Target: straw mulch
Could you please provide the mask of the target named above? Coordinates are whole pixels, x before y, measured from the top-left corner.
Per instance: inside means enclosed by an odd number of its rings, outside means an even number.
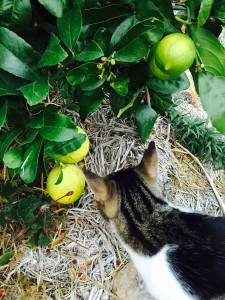
[[[65,209],[65,216],[54,239],[52,246],[47,249],[40,248],[33,250],[26,244],[15,245],[9,232],[2,231],[1,247],[6,250],[10,244],[14,245],[16,254],[12,261],[7,265],[0,268],[0,289],[5,292],[4,299],[10,300],[21,299],[55,299],[59,300],[66,299],[74,300],[79,299],[91,300],[104,299],[119,299],[112,289],[113,279],[124,267],[129,261],[129,257],[95,207],[95,201],[92,193],[86,188],[85,192],[78,203],[73,207]],[[214,215],[222,215],[223,212],[213,189],[217,192],[221,201],[225,201],[225,175],[223,170],[215,171],[212,164],[201,164],[193,157],[175,140],[170,124],[165,118],[160,117],[154,127],[150,140],[154,139],[158,148],[159,160],[159,183],[168,201],[176,205],[187,207],[207,212]],[[90,140],[91,148],[85,163],[81,162],[80,167],[85,167],[100,175],[105,175],[109,173],[139,162],[147,145],[140,141],[133,119],[119,119],[113,115],[107,104],[103,104],[101,108],[89,116],[85,124],[81,124],[78,115],[71,112],[76,122],[86,130]],[[184,107],[188,108],[193,107],[189,92],[178,95],[184,98]],[[199,108],[195,113],[201,115],[203,111]],[[210,178],[206,177],[206,171]]]

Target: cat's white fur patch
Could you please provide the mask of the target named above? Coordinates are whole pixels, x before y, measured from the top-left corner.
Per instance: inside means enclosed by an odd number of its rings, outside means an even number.
[[[157,254],[151,257],[142,255],[137,253],[133,250],[127,245],[124,245],[126,249],[134,263],[139,273],[142,277],[145,283],[146,287],[150,294],[158,300],[194,300],[199,299],[192,296],[185,291],[179,282],[175,277],[171,269],[167,260],[167,252],[171,246],[167,245],[162,248]]]

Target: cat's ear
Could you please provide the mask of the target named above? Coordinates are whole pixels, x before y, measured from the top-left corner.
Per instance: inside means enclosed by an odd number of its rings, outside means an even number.
[[[103,202],[107,200],[110,196],[110,185],[109,181],[88,170],[83,170],[83,173],[85,177],[87,183],[90,188],[95,195],[97,200],[101,202]]]
[[[137,169],[151,180],[155,180],[157,176],[158,164],[158,158],[156,146],[154,141],[151,141],[149,144],[148,148],[145,151],[142,159],[141,162],[137,168]]]

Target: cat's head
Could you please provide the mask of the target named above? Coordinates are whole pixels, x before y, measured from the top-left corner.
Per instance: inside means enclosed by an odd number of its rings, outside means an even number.
[[[90,188],[93,192],[98,203],[99,208],[104,215],[109,219],[115,218],[117,215],[119,207],[119,201],[122,196],[118,193],[119,189],[118,186],[125,184],[132,190],[132,180],[130,180],[130,188],[129,185],[129,179],[133,179],[132,172],[136,173],[156,197],[161,197],[161,192],[158,185],[157,180],[158,159],[156,147],[154,141],[150,142],[148,147],[145,151],[142,159],[139,165],[137,166],[113,173],[103,178],[87,170],[83,170],[87,183]]]

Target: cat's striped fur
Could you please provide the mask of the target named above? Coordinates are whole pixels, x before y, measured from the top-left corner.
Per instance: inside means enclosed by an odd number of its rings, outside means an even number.
[[[99,208],[105,218],[109,219],[124,246],[135,263],[137,269],[142,276],[150,293],[158,300],[208,300],[225,294],[225,217],[215,217],[195,212],[187,212],[171,206],[164,200],[157,183],[156,177],[157,173],[157,154],[154,142],[151,142],[143,157],[142,161],[139,166],[119,171],[108,176],[104,179],[86,170],[85,175],[88,183],[95,194],[99,204]]]

